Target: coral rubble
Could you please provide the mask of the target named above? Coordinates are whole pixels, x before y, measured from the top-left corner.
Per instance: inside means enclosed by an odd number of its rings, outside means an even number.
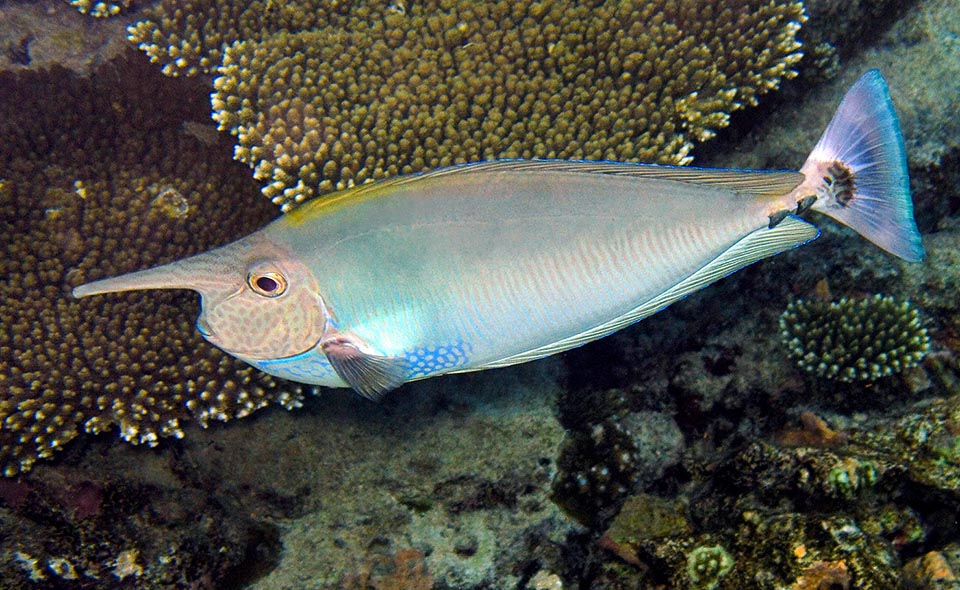
[[[661,584],[680,589],[725,588],[788,588],[799,590],[851,587],[877,589],[896,587],[904,559],[924,548],[945,547],[908,566],[903,573],[912,577],[950,578],[945,541],[957,536],[957,523],[951,519],[939,519],[937,513],[952,514],[960,504],[957,429],[960,398],[915,403],[898,415],[873,418],[846,432],[846,439],[828,447],[782,446],[764,441],[748,442],[709,470],[709,479],[696,478],[676,500],[643,494],[628,497],[598,543],[617,560],[629,565],[629,569],[602,568],[590,588],[647,587]]]
[[[163,475],[149,482],[149,475],[161,475],[150,466],[140,465],[140,473],[121,474],[101,463],[88,469],[35,470],[28,481],[5,479],[0,489],[0,523],[5,533],[0,542],[0,589],[109,589],[168,590],[174,588],[213,588],[214,579],[234,588],[250,576],[250,554],[256,551],[265,562],[277,559],[280,549],[278,528],[231,509],[231,504],[184,481],[171,480]],[[109,469],[113,478],[104,477],[103,469]]]
[[[554,416],[557,360],[550,359],[503,370],[499,376],[486,372],[408,384],[405,393],[372,404],[345,391],[330,394],[329,399],[306,399],[306,412],[269,412],[256,421],[246,421],[259,435],[253,434],[243,423],[202,433],[223,450],[219,463],[204,465],[211,480],[229,482],[230,487],[254,498],[270,489],[273,495],[309,487],[312,508],[289,522],[281,564],[251,590],[264,590],[295,587],[307,578],[318,588],[356,588],[366,578],[372,588],[378,576],[386,588],[394,576],[409,574],[417,580],[432,578],[436,588],[519,588],[542,567],[562,576],[564,540],[580,528],[550,500],[550,482],[564,431]],[[411,547],[424,555],[397,565],[396,557],[414,557]],[[237,470],[236,462],[262,466],[254,470]],[[187,436],[183,444],[203,448],[196,437]],[[243,444],[252,436],[258,439],[256,446]]]
[[[242,416],[273,401],[295,406],[301,388],[271,379],[203,342],[192,325],[198,309],[195,296],[175,292],[134,294],[108,300],[77,301],[70,297],[70,288],[85,281],[142,268],[203,250],[250,232],[271,217],[270,207],[244,198],[252,187],[243,170],[230,162],[224,146],[183,123],[204,119],[205,112],[140,59],[112,62],[90,79],[76,77],[65,71],[6,73],[0,83],[0,171],[0,217],[5,238],[0,266],[0,314],[5,328],[0,335],[0,467],[6,476],[29,469],[38,457],[49,457],[82,431],[97,433],[118,429],[124,440],[154,445],[160,436],[180,435],[184,420],[222,420]]]

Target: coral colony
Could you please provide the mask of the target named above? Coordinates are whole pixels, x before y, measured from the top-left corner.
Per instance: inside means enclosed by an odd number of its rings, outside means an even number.
[[[163,2],[148,12],[149,18],[131,28],[131,38],[169,74],[219,73],[212,98],[215,120],[237,138],[236,157],[251,166],[267,197],[286,210],[311,197],[362,182],[462,162],[506,158],[602,159],[686,164],[694,141],[705,140],[727,124],[729,113],[757,102],[757,97],[777,87],[801,56],[796,34],[804,17],[800,2],[611,2],[588,6],[575,2],[418,2],[407,7],[399,2],[330,3],[301,1],[262,11],[244,2],[208,1]]]
[[[926,329],[922,327],[918,312],[906,302],[899,303],[891,297],[878,295],[860,300],[844,298],[837,302],[828,303],[816,300],[799,300],[790,303],[780,318],[781,336],[791,355],[801,368],[820,377],[847,382],[858,381],[872,381],[901,372],[905,369],[917,365],[929,349],[929,339]]]
[[[94,312],[95,305],[74,300],[64,294],[64,284],[81,283],[93,268],[102,273],[130,270],[211,248],[215,240],[244,235],[276,214],[229,160],[229,145],[209,145],[183,129],[182,120],[203,120],[207,110],[164,90],[163,79],[146,65],[125,78],[130,84],[119,84],[110,71],[86,80],[62,71],[0,75],[0,116],[8,122],[0,148],[0,217],[6,240],[0,263],[0,313],[4,327],[0,335],[0,469],[7,476],[28,470],[38,457],[50,457],[82,431],[97,433],[116,429],[129,442],[155,444],[161,436],[180,436],[183,421],[237,418],[275,401],[291,407],[299,402],[301,386],[273,379],[206,345],[192,327],[197,311],[193,297],[183,294],[123,297]],[[129,63],[113,63],[119,70],[138,67]],[[197,227],[217,228],[217,232],[196,232]]]

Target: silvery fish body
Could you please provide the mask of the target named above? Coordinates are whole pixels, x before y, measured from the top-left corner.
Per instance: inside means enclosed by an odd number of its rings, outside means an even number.
[[[316,202],[277,220],[262,231],[267,239],[298,255],[318,280],[319,291],[337,329],[354,336],[379,355],[406,359],[409,379],[514,364],[575,346],[655,311],[643,308],[727,251],[746,235],[768,224],[767,203],[762,198],[739,195],[728,189],[664,179],[600,173],[598,169],[629,173],[654,169],[564,162],[500,162],[449,169],[403,182],[377,185],[349,195],[349,204]],[[256,362],[256,366],[275,375],[325,385],[343,385],[324,354],[313,348],[313,354]],[[794,231],[798,243],[814,238],[816,229],[800,221]],[[799,182],[791,173],[787,193]]]
[[[305,205],[242,240],[183,261],[78,287],[75,296],[142,288],[192,288],[204,297],[198,328],[210,342],[268,373],[302,382],[336,387],[349,386],[371,397],[409,381],[437,375],[511,365],[572,348],[622,328],[748,264],[816,238],[818,229],[795,215],[811,207],[849,225],[891,253],[916,261],[924,255],[912,214],[902,143],[884,81],[876,71],[867,73],[848,94],[827,131],[800,172],[727,171],[604,162],[500,161],[464,165],[357,187]]]

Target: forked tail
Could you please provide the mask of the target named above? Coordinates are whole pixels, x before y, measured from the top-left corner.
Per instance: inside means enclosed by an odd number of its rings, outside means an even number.
[[[908,261],[920,261],[924,256],[924,250],[914,218],[904,146],[898,122],[885,80],[877,69],[864,74],[846,94],[828,126],[801,170],[806,178],[801,186],[815,191],[817,199],[812,208],[853,229],[881,248]]]

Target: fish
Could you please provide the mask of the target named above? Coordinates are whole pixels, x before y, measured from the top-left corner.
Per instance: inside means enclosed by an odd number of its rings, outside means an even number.
[[[462,164],[355,186],[309,202],[240,240],[176,262],[74,287],[75,298],[140,289],[189,289],[201,294],[201,309],[195,327],[206,340],[242,361],[276,377],[327,387],[349,387],[372,400],[407,382],[440,375],[504,367],[560,353],[615,332],[748,265],[816,239],[821,230],[799,216],[812,210],[851,228],[892,255],[917,263],[925,254],[914,218],[904,145],[886,81],[878,70],[869,70],[849,89],[820,139],[799,171],[715,169],[601,161],[499,160]]]

